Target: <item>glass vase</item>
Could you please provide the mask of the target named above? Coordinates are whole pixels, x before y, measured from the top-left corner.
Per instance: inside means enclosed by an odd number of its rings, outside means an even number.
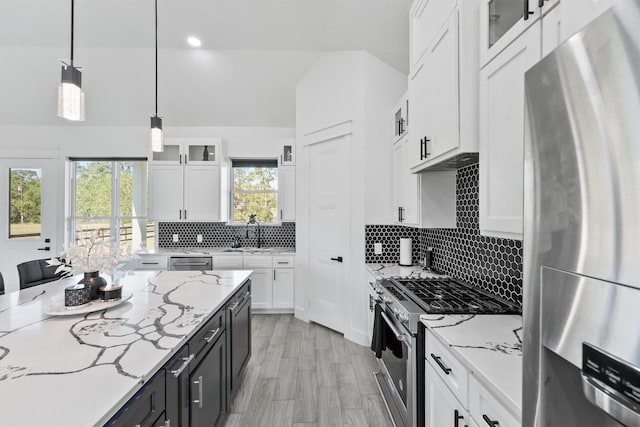
[[[90,296],[91,300],[97,299],[99,296],[99,290],[100,286],[107,286],[107,280],[100,276],[98,270],[93,272],[84,272],[84,278],[78,283],[82,283],[91,288]]]

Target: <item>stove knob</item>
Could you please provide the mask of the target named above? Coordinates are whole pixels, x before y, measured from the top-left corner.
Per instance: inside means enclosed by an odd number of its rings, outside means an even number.
[[[398,308],[393,308],[393,310],[395,317],[399,319],[400,317],[400,309]]]
[[[399,320],[403,323],[408,323],[409,321],[409,317],[407,313],[400,313],[399,318]]]
[[[379,295],[383,293],[383,290],[381,286],[375,286],[377,287],[373,290],[378,294],[379,294]]]
[[[382,297],[383,302],[387,304],[390,304],[392,301],[393,300],[389,297],[386,296]]]

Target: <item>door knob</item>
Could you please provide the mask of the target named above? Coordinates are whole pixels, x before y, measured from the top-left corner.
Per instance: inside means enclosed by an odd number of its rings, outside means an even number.
[[[343,257],[339,256],[335,258],[331,258],[332,261],[336,261],[342,263],[343,261]]]
[[[48,246],[46,246],[42,248],[38,248],[37,250],[42,251],[50,251],[50,247]]]

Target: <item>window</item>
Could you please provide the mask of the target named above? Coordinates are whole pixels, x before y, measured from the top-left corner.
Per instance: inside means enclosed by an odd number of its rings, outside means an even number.
[[[77,240],[79,232],[86,230],[102,229],[105,237],[116,236],[121,246],[129,247],[133,250],[154,247],[155,229],[153,224],[147,220],[147,159],[71,159],[70,212],[70,241]]]
[[[261,223],[275,223],[278,219],[278,169],[277,160],[232,160],[232,164],[231,215],[232,222],[246,223],[251,215],[256,215],[256,220]]]
[[[31,168],[11,168],[9,171],[10,187],[9,206],[9,239],[39,239],[41,235],[41,184],[42,170]]]

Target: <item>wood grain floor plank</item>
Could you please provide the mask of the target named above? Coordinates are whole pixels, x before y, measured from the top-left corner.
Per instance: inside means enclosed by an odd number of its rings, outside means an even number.
[[[303,327],[308,322],[304,322],[304,321],[294,317],[291,314],[291,319],[289,327],[289,331],[292,332],[301,332]]]
[[[370,427],[391,427],[392,424],[386,409],[384,402],[379,394],[375,395],[371,395],[363,396],[364,397],[368,423]]]
[[[234,402],[231,413],[246,413],[251,403],[251,399],[258,377],[260,369],[260,366],[254,365],[248,365],[243,380],[242,384]]]
[[[297,392],[298,368],[299,360],[296,358],[282,358],[277,381],[276,395],[275,400],[295,400]]]
[[[343,409],[343,425],[346,427],[369,427],[367,412],[363,409]]]
[[[275,379],[258,379],[255,386],[251,399],[251,404],[244,416],[243,420],[243,424],[249,426],[257,426],[264,425],[266,420],[270,419],[276,388],[276,383]]]
[[[316,329],[316,324],[312,322],[306,322],[302,327],[302,338],[305,339],[315,339]]]
[[[300,371],[298,375],[297,394],[294,407],[294,422],[318,422],[318,385],[315,371]]]
[[[272,402],[272,407],[269,419],[268,418],[267,426],[272,427],[278,427],[291,426],[293,422],[293,417],[295,400],[277,400]]]
[[[278,345],[274,346],[270,346],[267,350],[260,370],[259,378],[277,378],[278,376],[280,366],[284,347],[283,345]]]
[[[307,339],[302,339],[300,348],[299,369],[301,371],[316,371],[316,361],[315,340]]]
[[[330,338],[331,348],[333,352],[334,363],[346,363],[351,361],[351,358],[347,350],[346,345],[347,340],[345,340],[343,336],[339,334],[331,334]]]
[[[322,350],[316,350],[316,370],[319,387],[337,387],[337,383],[335,365],[333,362],[333,352],[329,349]]]
[[[285,339],[283,355],[284,358],[296,358],[300,357],[300,349],[302,337],[301,331],[292,331],[290,328]]]
[[[280,345],[284,345],[288,330],[289,324],[284,322],[277,322],[274,327],[270,342],[270,346]]]
[[[342,409],[364,409],[363,402],[359,389],[353,366],[351,363],[339,363],[334,365],[335,367],[338,391]]]
[[[319,350],[331,350],[330,334],[329,329],[319,325],[316,327],[315,344],[315,348]]]
[[[354,356],[352,363],[358,384],[360,394],[365,395],[380,394],[375,380],[373,374],[377,369],[372,368],[370,364],[367,356],[359,355],[361,356]]]
[[[262,324],[260,329],[257,333],[257,336],[262,336],[271,337],[277,321],[277,316],[269,315],[265,315],[261,321]]]
[[[252,339],[252,354],[248,364],[253,365],[262,365],[266,352],[269,346],[270,336],[257,336]]]
[[[337,387],[319,387],[318,396],[318,427],[334,427],[343,425],[342,412]]]

